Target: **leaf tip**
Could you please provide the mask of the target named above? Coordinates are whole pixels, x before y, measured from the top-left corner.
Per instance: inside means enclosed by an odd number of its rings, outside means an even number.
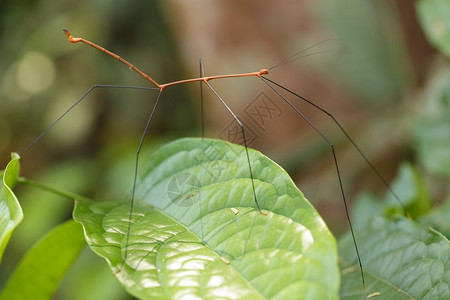
[[[20,159],[20,155],[16,152],[11,152],[11,160],[18,159]]]

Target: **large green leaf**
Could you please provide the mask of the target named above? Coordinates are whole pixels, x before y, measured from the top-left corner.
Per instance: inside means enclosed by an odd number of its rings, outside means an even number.
[[[19,162],[20,156],[14,152],[11,156],[11,160],[8,164],[2,176],[2,183],[0,187],[0,261],[6,246],[13,231],[21,221],[23,218],[23,213],[19,203],[15,195],[12,190],[18,179],[20,167]]]
[[[60,282],[68,269],[78,255],[85,243],[80,225],[71,220],[57,227],[51,231],[34,246],[27,253],[17,267],[0,295],[0,300],[29,299],[34,299],[38,300],[51,299],[58,287]]]
[[[442,52],[448,56],[450,56],[450,2],[447,0],[420,0],[416,6],[420,22],[425,33],[429,41]]]
[[[337,299],[339,280],[335,240],[318,214],[293,183],[285,171],[272,161],[255,150],[249,150],[256,194],[260,208],[266,215],[259,212],[255,204],[245,148],[218,140],[200,139],[182,139],[167,145],[140,161],[146,161],[137,186],[135,206],[130,231],[126,260],[123,264],[128,224],[129,204],[122,202],[93,203],[77,201],[73,217],[83,225],[88,243],[95,253],[105,258],[120,281],[131,294],[143,299],[200,299]]]
[[[353,244],[349,234],[338,243],[341,256],[342,277],[341,296],[343,300],[372,298],[377,299],[420,299],[425,300],[450,299],[450,243],[442,234],[426,226],[420,225],[408,219],[389,220],[381,217],[374,217],[367,224],[365,228],[357,233],[358,244],[363,263],[366,282],[366,288],[362,296],[361,287],[357,282],[360,275],[358,266],[355,260]]]

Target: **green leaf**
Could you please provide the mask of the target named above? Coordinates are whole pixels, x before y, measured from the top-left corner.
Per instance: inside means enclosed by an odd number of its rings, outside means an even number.
[[[376,216],[380,216],[389,217],[395,215],[399,215],[403,216],[405,213],[404,208],[409,216],[415,219],[425,214],[429,211],[432,204],[430,195],[422,178],[415,168],[410,163],[402,163],[399,169],[397,176],[391,185],[392,190],[394,191],[396,196],[400,199],[401,203],[396,199],[392,193],[388,191],[382,200],[377,196],[371,193],[365,192],[358,196],[352,210],[352,224],[355,229],[364,228],[369,220]]]
[[[255,204],[245,148],[218,140],[202,139],[181,139],[167,145],[140,161],[146,161],[137,186],[135,207],[130,230],[128,249],[125,249],[128,224],[129,204],[122,202],[91,203],[77,201],[73,217],[83,225],[88,243],[95,253],[105,258],[124,287],[132,294],[142,299],[179,299],[189,296],[193,299],[337,299],[339,280],[335,240],[318,214],[297,188],[284,170],[257,151],[249,149],[249,153],[256,194],[260,208],[268,215],[260,214]],[[128,254],[123,265],[125,250]]]
[[[352,240],[350,235],[346,235],[339,243],[342,273],[341,299],[345,300],[354,299],[365,299],[370,296],[376,299],[449,299],[450,293],[450,242],[440,233],[426,226],[420,225],[408,219],[389,220],[381,217],[375,217],[370,220],[365,229],[358,231],[356,236],[362,260],[366,282],[366,289],[362,295],[360,285],[357,281],[360,275]]]
[[[445,55],[450,56],[450,2],[447,0],[422,0],[417,3],[416,8],[422,27],[429,41]]]
[[[58,226],[50,232],[29,251],[21,261],[10,278],[4,289],[0,295],[0,300],[29,299],[51,299],[64,275],[75,259],[85,243],[82,231],[79,224],[71,220]]]
[[[415,219],[421,215],[425,214],[431,208],[431,199],[424,182],[417,170],[409,163],[402,163],[399,170],[399,173],[392,184],[392,188],[409,214]],[[399,202],[392,194],[388,192],[385,198],[384,204],[388,215],[393,212],[400,209],[400,213],[404,214]]]
[[[11,160],[8,164],[2,176],[2,184],[0,188],[0,262],[10,237],[13,231],[22,220],[23,218],[23,213],[19,203],[15,195],[12,190],[18,179],[20,168],[19,160],[20,158],[18,154],[14,153],[11,156]]]

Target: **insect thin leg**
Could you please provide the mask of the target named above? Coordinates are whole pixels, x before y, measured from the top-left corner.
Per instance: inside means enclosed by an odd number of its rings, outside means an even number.
[[[160,91],[147,122],[139,144],[136,152],[135,161],[134,175],[130,205],[129,216],[127,231],[126,235],[125,248],[123,260],[121,265],[119,271],[122,270],[127,258],[128,250],[129,238],[131,227],[132,218],[134,205],[136,186],[137,178],[138,175],[139,157],[141,149],[149,128],[149,126],[159,103],[161,97],[162,91]]]
[[[131,88],[136,89],[155,90],[156,88],[143,87],[135,86],[110,85],[101,84],[97,84],[92,86],[76,101],[63,113],[49,126],[36,138],[29,144],[25,147],[18,151],[15,152],[20,153],[22,153],[28,150],[32,147],[42,138],[64,117],[73,109],[93,91],[94,89],[99,88]]]
[[[370,168],[371,168],[382,183],[383,183],[390,193],[397,201],[400,205],[402,207],[403,211],[407,213],[407,210],[398,196],[393,190],[390,185],[387,181],[381,174],[378,170],[370,161],[363,152],[337,120],[333,115],[321,107],[309,100],[289,89],[265,77],[261,76],[261,77],[266,84],[268,84],[267,80],[268,81],[284,90],[293,95],[299,99],[311,105],[325,114],[333,120],[333,121],[350,142]],[[274,88],[271,86],[272,90]]]
[[[337,157],[335,151],[334,146],[328,139],[308,118],[296,107],[287,99],[276,89],[270,84],[264,80],[262,81],[265,83],[280,97],[303,119],[307,122],[309,126],[319,134],[323,140],[327,143],[331,150],[338,178],[341,194],[344,203],[345,211],[346,215],[356,252],[360,268],[362,283],[364,288],[365,282],[364,275],[360,256],[359,251],[353,229],[351,222],[346,198],[343,186],[338,163]]]
[[[203,81],[199,81],[200,83],[200,93],[201,117],[201,129],[202,135],[201,133],[202,140],[204,137],[204,111],[203,92]],[[200,73],[200,77],[204,77],[204,70],[202,60],[200,57],[199,61]]]
[[[254,182],[254,179],[250,161],[248,150],[247,141],[245,135],[245,131],[244,127],[242,123],[230,108],[220,96],[207,81],[206,83],[211,90],[220,101],[226,108],[238,124],[241,130],[242,135],[244,143],[245,150],[248,164],[250,175],[252,187],[254,199],[258,210],[261,214],[262,212],[259,205],[257,200]]]

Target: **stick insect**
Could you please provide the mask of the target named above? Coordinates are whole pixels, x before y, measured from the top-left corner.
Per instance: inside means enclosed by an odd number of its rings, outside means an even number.
[[[132,219],[139,165],[140,153],[149,128],[165,90],[178,85],[194,83],[200,83],[201,91],[203,86],[207,87],[238,125],[242,139],[252,186],[253,198],[257,210],[263,215],[268,214],[260,208],[255,190],[253,169],[248,150],[249,145],[246,126],[237,116],[220,94],[212,86],[211,82],[229,78],[253,77],[260,81],[272,91],[282,101],[295,112],[297,116],[305,121],[328,146],[334,163],[340,193],[345,209],[346,216],[351,234],[359,266],[362,284],[364,289],[365,281],[363,267],[353,227],[350,219],[347,199],[342,180],[341,171],[334,145],[324,133],[289,99],[284,95],[288,94],[298,101],[308,105],[322,113],[334,123],[356,150],[360,156],[404,209],[399,198],[391,188],[387,181],[367,157],[354,140],[332,114],[320,106],[291,89],[273,80],[268,77],[270,71],[276,68],[311,54],[304,54],[304,52],[318,44],[298,52],[275,65],[269,68],[263,68],[258,71],[245,73],[205,76],[202,63],[200,59],[200,76],[196,78],[185,79],[161,84],[122,57],[86,39],[72,36],[69,31],[63,30],[70,43],[84,43],[116,59],[151,83],[151,87],[104,85],[97,84],[92,86],[71,106],[55,121],[25,148],[20,153],[30,148],[39,140],[54,126],[93,91],[98,88],[128,88],[157,91],[156,99],[147,121],[136,151],[135,158],[133,184],[132,188],[129,215],[129,224],[127,229],[123,265],[127,256],[131,223]],[[202,136],[204,136],[203,117],[203,103],[202,106]],[[203,101],[203,94],[201,100]]]

